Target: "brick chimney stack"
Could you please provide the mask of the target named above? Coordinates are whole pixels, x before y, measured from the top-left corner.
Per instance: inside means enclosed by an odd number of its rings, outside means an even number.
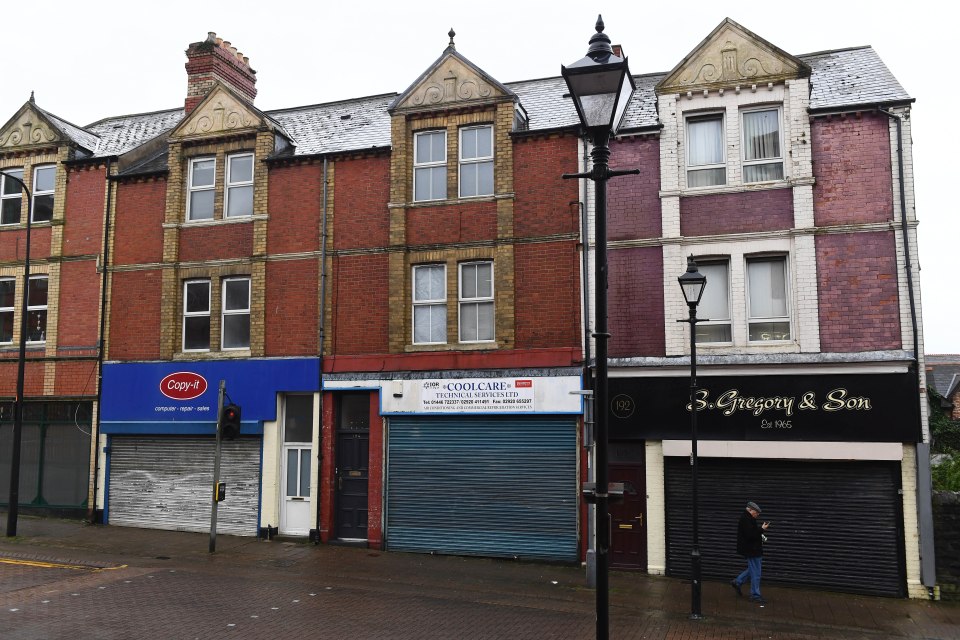
[[[188,90],[185,102],[185,110],[188,115],[205,97],[216,81],[220,81],[242,96],[247,98],[252,102],[256,95],[256,71],[251,68],[248,59],[228,42],[216,36],[215,32],[209,32],[205,41],[190,44],[186,52],[188,60],[185,66],[188,77]]]

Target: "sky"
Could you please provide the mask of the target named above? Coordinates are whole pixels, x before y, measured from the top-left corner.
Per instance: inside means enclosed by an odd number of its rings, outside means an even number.
[[[688,0],[682,3],[604,2],[571,2],[567,0],[487,0],[481,4],[426,1],[304,2],[291,1],[208,3],[178,0],[151,2],[105,0],[95,3],[48,0],[39,12],[13,12],[0,41],[0,59],[8,66],[0,92],[0,124],[11,118],[34,91],[37,105],[80,127],[107,117],[182,107],[186,89],[185,48],[213,31],[246,55],[257,72],[258,108],[272,110],[403,91],[444,51],[452,27],[458,51],[502,83],[558,76],[561,67],[584,56],[598,13],[602,13],[609,37],[624,48],[633,74],[668,72],[727,16],[792,55],[871,44],[915,102],[912,114],[925,353],[960,353],[960,331],[956,331],[960,296],[953,272],[959,269],[950,260],[960,245],[960,215],[948,195],[951,183],[944,151],[958,142],[955,126],[937,130],[958,94],[953,78],[945,75],[953,58],[952,25],[930,0],[920,0],[907,4],[810,0],[803,5],[778,2],[768,6]]]

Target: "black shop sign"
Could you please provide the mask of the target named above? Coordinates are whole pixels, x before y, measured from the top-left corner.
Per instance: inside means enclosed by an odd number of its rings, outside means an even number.
[[[804,375],[790,376],[699,376],[695,404],[698,415],[698,439],[712,440],[915,442],[920,438],[917,389],[909,373],[897,374]],[[609,383],[609,432],[612,439],[690,439],[690,377],[666,378],[610,378]]]

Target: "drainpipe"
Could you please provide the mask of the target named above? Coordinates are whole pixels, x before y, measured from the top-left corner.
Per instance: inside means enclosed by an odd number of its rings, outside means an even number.
[[[91,508],[89,514],[90,524],[97,524],[97,501],[100,447],[99,443],[100,425],[102,418],[102,379],[104,355],[107,289],[108,281],[108,266],[110,262],[109,246],[110,236],[110,218],[113,180],[111,175],[112,159],[108,158],[106,162],[106,180],[107,184],[102,255],[103,259],[101,283],[100,317],[98,338],[97,361],[97,391],[96,395],[97,417],[96,424],[91,424],[92,429],[91,436],[94,449],[93,491]]]
[[[917,446],[917,504],[921,559],[921,581],[932,597],[936,583],[936,572],[932,507],[932,491],[929,443],[921,441]],[[897,162],[899,185],[900,217],[913,337],[913,362],[911,367],[916,387],[919,391],[919,373],[920,359],[917,312],[914,291],[906,206],[904,171],[902,123],[904,116],[886,110],[877,105],[877,111],[885,115],[896,123],[897,145]],[[917,423],[921,422],[919,402],[915,408]]]
[[[323,166],[321,241],[320,296],[319,315],[318,323],[319,327],[318,370],[318,406],[319,428],[317,459],[317,468],[318,486],[316,494],[316,527],[313,541],[316,545],[320,543],[321,507],[320,495],[322,463],[323,383],[323,352],[325,341],[325,306],[327,277],[326,262],[328,195],[328,158],[324,155]]]

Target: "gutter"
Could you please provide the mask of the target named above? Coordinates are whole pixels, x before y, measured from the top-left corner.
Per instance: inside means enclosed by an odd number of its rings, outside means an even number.
[[[322,214],[321,223],[321,244],[320,291],[318,347],[318,415],[319,431],[317,457],[317,479],[315,529],[312,536],[314,544],[320,544],[321,506],[321,486],[323,454],[322,438],[323,432],[323,358],[325,339],[325,308],[327,275],[326,266],[327,232],[328,192],[328,158],[324,155],[323,162]]]
[[[930,442],[923,439],[922,418],[919,401],[915,406],[917,423],[920,428],[921,438],[916,447],[917,480],[916,485],[916,497],[919,534],[921,582],[927,589],[932,600],[936,592],[936,571],[932,506],[932,482],[930,464]],[[897,147],[897,165],[899,185],[900,217],[913,337],[913,359],[911,370],[918,392],[920,388],[919,377],[920,359],[917,312],[912,271],[905,191],[902,124],[904,116],[887,110],[877,104],[875,111],[885,115],[896,123]]]
[[[102,253],[103,259],[101,282],[100,317],[98,333],[98,344],[96,364],[97,370],[97,392],[96,396],[97,416],[96,426],[92,424],[91,438],[94,447],[93,494],[89,516],[90,524],[97,524],[97,502],[99,467],[99,438],[102,415],[102,380],[104,357],[107,294],[110,239],[110,219],[113,181],[111,174],[114,158],[108,158],[106,162],[107,187],[106,194]]]

